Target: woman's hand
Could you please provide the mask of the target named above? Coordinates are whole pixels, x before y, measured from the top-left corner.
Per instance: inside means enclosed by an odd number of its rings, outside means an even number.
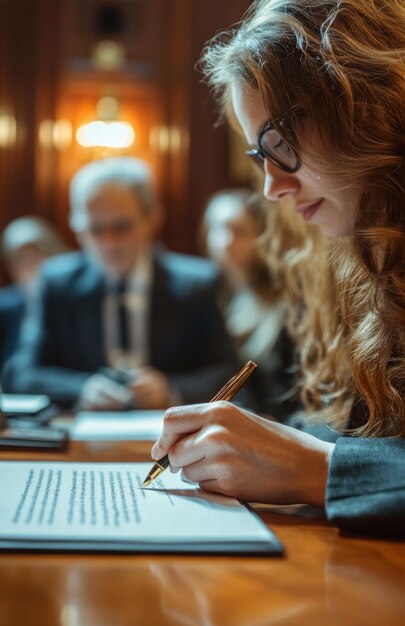
[[[213,403],[172,408],[166,412],[161,436],[152,449],[152,459],[157,460],[168,453],[172,470],[182,468],[185,477],[200,484],[205,490],[219,492],[245,501],[275,503],[303,503],[324,505],[329,460],[334,446],[293,428],[266,420],[226,402]]]

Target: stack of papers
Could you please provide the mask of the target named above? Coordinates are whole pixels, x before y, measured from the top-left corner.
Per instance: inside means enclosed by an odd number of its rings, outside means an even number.
[[[170,552],[256,554],[281,554],[282,546],[265,524],[242,504],[235,499],[202,491],[196,484],[185,482],[179,474],[164,473],[148,488],[142,488],[142,482],[151,467],[149,463],[93,463],[0,461],[0,483],[3,487],[0,502],[0,549],[7,550]]]
[[[129,412],[81,412],[77,414],[70,431],[70,439],[76,440],[155,440],[159,437],[163,424],[164,411],[133,411]]]

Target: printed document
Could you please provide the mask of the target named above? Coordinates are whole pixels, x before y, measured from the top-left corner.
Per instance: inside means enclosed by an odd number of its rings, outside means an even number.
[[[0,501],[0,549],[48,549],[99,550],[103,549],[145,551],[176,551],[176,546],[192,552],[199,545],[213,551],[234,550],[240,544],[241,552],[248,551],[280,552],[280,545],[262,521],[236,499],[205,492],[193,483],[186,482],[179,473],[173,474],[168,470],[147,488],[142,488],[142,482],[151,467],[151,463],[93,463],[2,461],[0,465],[1,496]]]

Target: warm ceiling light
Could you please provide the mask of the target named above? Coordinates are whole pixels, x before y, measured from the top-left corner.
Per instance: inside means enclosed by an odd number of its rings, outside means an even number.
[[[79,127],[76,134],[76,138],[79,144],[84,147],[103,147],[117,149],[123,149],[131,146],[135,139],[135,133],[131,125],[127,122],[113,121],[115,122],[93,121]]]

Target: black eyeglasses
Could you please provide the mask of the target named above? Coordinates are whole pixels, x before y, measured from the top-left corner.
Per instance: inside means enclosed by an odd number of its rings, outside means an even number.
[[[273,122],[266,122],[259,131],[257,142],[258,147],[247,150],[246,155],[251,158],[259,166],[261,170],[264,170],[264,166],[265,158],[282,170],[291,173],[295,173],[301,166],[299,158],[295,151],[291,148],[287,142],[275,126]],[[277,124],[282,125],[285,120],[280,120]]]

